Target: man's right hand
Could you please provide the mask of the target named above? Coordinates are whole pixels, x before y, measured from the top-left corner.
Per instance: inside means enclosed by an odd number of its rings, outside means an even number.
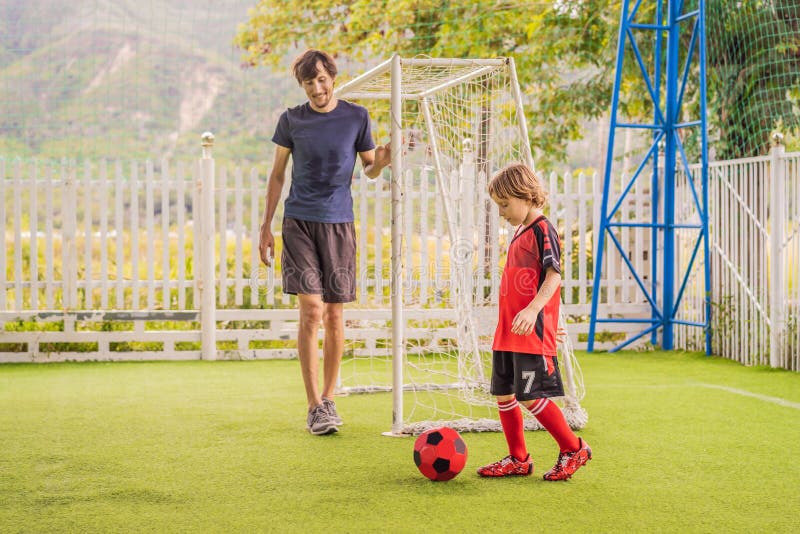
[[[271,262],[274,257],[274,238],[269,224],[265,223],[261,225],[260,234],[259,249],[261,260],[265,265],[270,266]]]

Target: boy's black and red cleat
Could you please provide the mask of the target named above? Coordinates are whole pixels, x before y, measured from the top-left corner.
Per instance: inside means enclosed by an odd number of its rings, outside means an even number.
[[[514,456],[509,455],[499,461],[489,464],[478,469],[477,472],[481,477],[494,477],[517,476],[527,476],[532,474],[534,469],[534,464],[529,455],[523,460],[517,460]]]
[[[548,471],[543,476],[544,480],[553,481],[567,480],[581,467],[587,463],[592,457],[592,449],[579,437],[580,448],[576,451],[572,452],[561,452],[554,467]]]

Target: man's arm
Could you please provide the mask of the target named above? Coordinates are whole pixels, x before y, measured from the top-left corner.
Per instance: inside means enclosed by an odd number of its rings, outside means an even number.
[[[519,335],[528,335],[533,331],[538,315],[546,304],[560,288],[561,280],[561,274],[551,267],[546,270],[545,279],[537,294],[528,306],[519,312],[512,322],[512,332]]]
[[[375,149],[359,153],[364,172],[369,178],[373,179],[379,176],[382,170],[391,163],[391,155],[390,142],[385,145],[380,145]]]
[[[260,238],[259,249],[262,262],[266,265],[271,265],[271,260],[274,256],[274,238],[271,231],[272,220],[277,207],[285,180],[285,173],[289,157],[291,153],[290,149],[276,144],[275,151],[274,160],[268,183],[266,197],[266,207],[260,233]]]

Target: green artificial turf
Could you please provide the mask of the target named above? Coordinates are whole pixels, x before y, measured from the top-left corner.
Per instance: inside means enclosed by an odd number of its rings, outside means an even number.
[[[474,469],[507,454],[502,434],[464,434],[469,456],[465,471],[452,481],[436,484],[420,476],[412,460],[413,439],[381,436],[391,425],[391,394],[354,395],[336,400],[345,424],[338,435],[315,437],[305,432],[305,402],[297,361],[145,363],[97,363],[0,366],[0,532],[586,532],[798,532],[800,526],[800,374],[752,367],[692,353],[579,354],[586,382],[589,425],[580,433],[594,449],[594,459],[566,483],[547,483],[540,478],[558,456],[554,440],[542,431],[525,434],[537,470],[533,477],[494,480],[478,479]]]

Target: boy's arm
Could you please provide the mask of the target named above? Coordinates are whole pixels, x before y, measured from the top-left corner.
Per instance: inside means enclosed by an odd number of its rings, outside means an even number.
[[[546,271],[545,279],[537,294],[528,306],[527,306],[517,314],[512,323],[512,333],[525,336],[532,333],[536,323],[537,318],[540,312],[546,304],[560,289],[561,278],[561,274],[553,268],[548,268]]]

